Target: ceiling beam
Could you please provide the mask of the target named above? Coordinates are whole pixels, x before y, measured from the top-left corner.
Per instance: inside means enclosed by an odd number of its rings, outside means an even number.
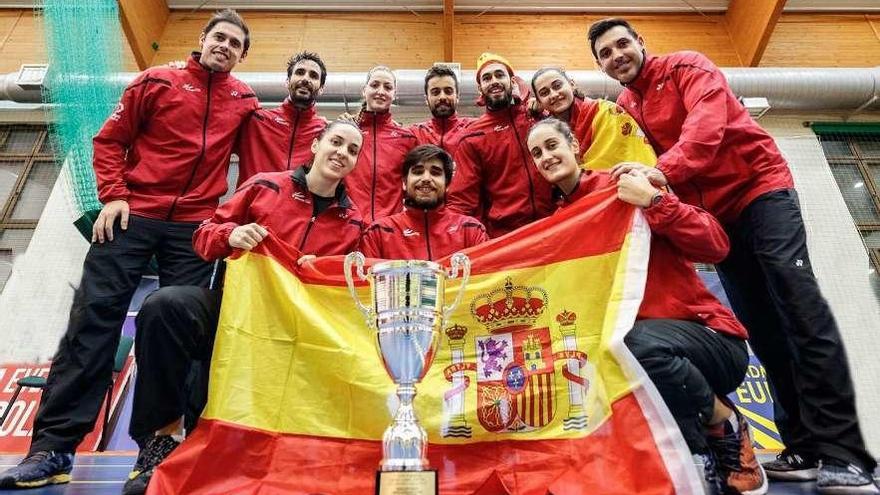
[[[153,58],[159,46],[159,42],[169,18],[170,12],[165,0],[119,0],[120,14],[122,25],[135,59],[141,71],[152,65]]]
[[[443,31],[444,61],[446,62],[451,62],[455,61],[454,54],[454,0],[443,0]]]
[[[758,66],[785,4],[787,0],[731,0],[725,15],[725,22],[735,50],[740,59],[743,66],[750,67]]]

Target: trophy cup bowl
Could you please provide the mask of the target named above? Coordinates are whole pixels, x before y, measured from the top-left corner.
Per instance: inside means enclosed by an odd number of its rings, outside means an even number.
[[[364,272],[365,257],[357,251],[346,256],[344,265],[345,275],[349,290],[357,306],[366,317],[368,327],[376,330],[379,354],[388,375],[397,386],[399,405],[393,421],[383,434],[383,458],[380,464],[381,472],[427,471],[429,467],[426,456],[427,434],[417,419],[413,406],[417,383],[424,377],[433,360],[440,330],[451,313],[460,301],[470,273],[470,262],[466,255],[458,252],[450,258],[451,269],[449,273],[437,263],[418,260],[398,260],[382,262],[373,265],[368,274]],[[356,267],[359,280],[369,280],[371,288],[371,306],[362,304],[356,293],[351,267]],[[462,281],[455,300],[449,305],[444,305],[446,281],[458,276],[460,270]]]

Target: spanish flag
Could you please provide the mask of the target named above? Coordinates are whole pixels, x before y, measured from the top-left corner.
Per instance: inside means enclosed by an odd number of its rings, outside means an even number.
[[[623,337],[634,323],[645,283],[650,233],[641,213],[617,200],[611,189],[586,197],[558,214],[466,251],[473,269],[461,302],[441,331],[434,363],[417,389],[415,408],[429,438],[428,459],[438,475],[441,494],[519,494],[592,495],[701,493],[699,479],[684,441],[650,381],[624,346]],[[382,451],[382,436],[396,409],[396,390],[378,354],[375,331],[369,329],[344,284],[342,257],[320,259],[311,266],[297,267],[298,252],[271,236],[251,252],[240,253],[229,262],[219,327],[212,361],[209,401],[198,429],[156,470],[148,494],[372,494]],[[446,301],[453,300],[461,281],[452,278],[447,285]],[[362,282],[357,289],[362,300],[370,298],[369,286]]]

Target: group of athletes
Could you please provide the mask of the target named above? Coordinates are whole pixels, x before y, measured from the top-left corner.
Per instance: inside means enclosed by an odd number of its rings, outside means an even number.
[[[562,68],[542,68],[526,83],[504,57],[485,52],[477,62],[476,77],[484,112],[478,119],[458,116],[459,82],[453,69],[439,64],[426,71],[424,88],[431,119],[408,127],[396,123],[391,112],[397,86],[394,71],[382,65],[368,70],[362,111],[355,117],[328,122],[315,112],[328,72],[317,53],[300,52],[287,65],[288,96],[277,109],[261,109],[253,90],[229,73],[248,54],[250,39],[246,22],[231,9],[215,14],[201,32],[200,47],[183,66],[150,68],[135,78],[94,140],[94,163],[101,208],[66,332],[55,355],[37,414],[30,451],[20,464],[0,474],[0,488],[28,488],[70,481],[75,449],[94,425],[111,378],[113,359],[128,305],[151,258],[157,259],[160,288],[145,300],[137,318],[135,354],[138,367],[129,433],[141,449],[122,493],[144,493],[155,468],[178,446],[204,406],[207,374],[222,297],[222,260],[237,250],[251,250],[270,234],[299,249],[301,265],[317,256],[342,255],[357,249],[374,258],[433,260],[505,234],[566,207],[596,190],[616,187],[618,199],[642,209],[652,233],[646,288],[635,326],[624,339],[664,398],[703,474],[708,493],[765,494],[769,479],[815,480],[820,493],[880,494],[871,474],[877,464],[865,448],[856,413],[853,387],[839,330],[812,274],[798,201],[788,166],[771,137],[755,123],[730,89],[722,73],[704,56],[692,51],[650,56],[640,35],[624,19],[604,19],[589,27],[588,46],[600,69],[624,86],[616,103],[583,97]],[[726,397],[742,382],[748,362],[747,340],[767,370],[775,404],[775,420],[787,449],[762,467],[755,457],[746,420]],[[715,264],[734,311],[727,309],[705,287],[693,268],[694,262]],[[239,156],[239,185],[231,199],[217,206],[226,188],[231,153]]]

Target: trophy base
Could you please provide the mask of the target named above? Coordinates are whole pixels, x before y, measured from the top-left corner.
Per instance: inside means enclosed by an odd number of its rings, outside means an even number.
[[[423,471],[377,471],[375,495],[436,495],[438,492],[438,483],[437,470],[427,470]]]

